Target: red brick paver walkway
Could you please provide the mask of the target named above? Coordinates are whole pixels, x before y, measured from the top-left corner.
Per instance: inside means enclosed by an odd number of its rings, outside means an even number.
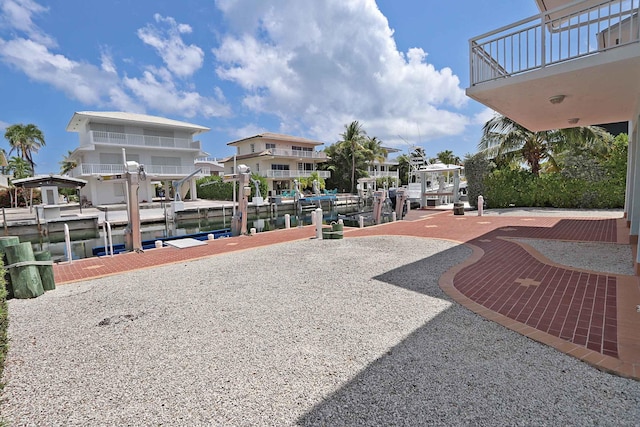
[[[605,370],[640,380],[640,315],[635,310],[640,303],[640,287],[638,277],[582,270],[557,264],[545,258],[529,246],[511,239],[518,238],[535,238],[620,244],[628,244],[628,230],[623,219],[487,216],[479,217],[473,213],[456,217],[449,212],[412,211],[405,220],[362,229],[345,229],[345,238],[378,235],[401,235],[452,240],[469,245],[475,252],[470,259],[446,273],[440,280],[441,287],[454,299],[479,314],[538,341],[545,343]],[[54,267],[55,277],[58,284],[115,274],[127,271],[186,261],[239,250],[315,237],[313,226],[280,230],[249,236],[211,241],[204,245],[185,249],[167,248],[75,261],[71,264],[59,264]]]

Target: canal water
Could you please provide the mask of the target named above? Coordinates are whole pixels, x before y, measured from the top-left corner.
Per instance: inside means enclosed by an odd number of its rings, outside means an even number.
[[[142,240],[155,240],[159,238],[186,235],[223,229],[231,227],[231,215],[225,218],[205,219],[174,222],[143,223],[141,228]],[[72,259],[79,259],[93,257],[93,248],[105,246],[104,232],[101,227],[98,234],[94,231],[70,231]],[[49,251],[54,261],[64,261],[68,259],[66,252],[66,245],[64,239],[64,233],[52,233],[47,236],[34,235],[28,236],[21,236],[21,241],[30,241],[35,249]],[[261,216],[249,215],[247,219],[247,229],[255,228],[257,232],[267,232],[273,230],[286,228],[284,214],[262,214]],[[338,220],[338,216],[358,212],[358,205],[333,207],[331,211],[323,211],[323,222],[328,223]],[[311,215],[312,211],[305,211],[300,215],[290,214],[291,227],[307,225],[312,224]],[[124,243],[124,226],[112,228],[113,245]]]

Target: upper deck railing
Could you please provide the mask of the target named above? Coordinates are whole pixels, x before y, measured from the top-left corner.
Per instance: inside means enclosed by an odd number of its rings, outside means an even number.
[[[156,148],[201,149],[200,141],[193,141],[189,139],[183,138],[162,137],[146,135],[123,133],[96,131],[90,131],[92,143],[134,146]]]
[[[307,159],[326,159],[327,157],[326,152],[317,151],[297,150],[291,149],[287,149],[271,148],[269,150],[273,156],[284,157],[293,157]]]
[[[596,4],[591,1],[576,1],[556,9],[539,14],[474,38],[470,40],[470,86],[480,83],[531,71],[633,43],[638,43],[640,36],[638,21],[638,14],[640,7],[640,0],[604,0]]]

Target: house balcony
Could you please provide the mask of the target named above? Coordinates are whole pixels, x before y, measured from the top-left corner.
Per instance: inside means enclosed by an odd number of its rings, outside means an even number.
[[[201,142],[183,138],[161,137],[156,136],[100,131],[90,131],[90,142],[94,144],[100,144],[149,148],[158,149],[170,149],[201,150]]]
[[[268,170],[266,171],[261,171],[257,173],[264,177],[272,179],[286,179],[305,178],[310,177],[313,173],[317,173],[318,177],[325,179],[330,178],[331,174],[330,171],[315,171],[293,170]]]
[[[368,174],[370,178],[388,178],[399,179],[399,171],[382,171],[370,170],[369,169]]]
[[[275,157],[282,157],[302,159],[311,159],[324,160],[328,159],[326,153],[317,151],[291,150],[279,149],[269,149],[268,151]]]
[[[89,164],[83,163],[71,171],[70,175],[73,177],[104,176],[120,175],[124,176],[125,172],[124,166],[120,164]],[[144,169],[147,176],[157,178],[183,177],[192,173],[199,168],[192,166],[177,166],[155,165],[148,165],[144,164]],[[205,176],[210,174],[209,168],[203,167],[197,176]]]
[[[470,40],[470,86],[467,90],[467,95],[533,131],[537,131],[631,120],[638,104],[640,89],[640,31],[638,23],[640,0],[585,0],[580,2],[567,1],[565,5],[539,14],[474,38]]]

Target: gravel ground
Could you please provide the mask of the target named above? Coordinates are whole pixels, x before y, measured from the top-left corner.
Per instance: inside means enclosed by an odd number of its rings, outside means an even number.
[[[299,241],[59,287],[34,300],[9,300],[11,345],[7,361],[2,416],[13,425],[222,425],[226,426],[321,425],[359,426],[374,425],[637,425],[640,421],[640,382],[610,375],[486,320],[453,303],[437,286],[441,273],[470,256],[470,249],[444,241],[403,237],[372,237],[328,241]]]
[[[566,218],[587,217],[612,218],[622,218],[624,213],[623,210],[617,209],[570,209],[548,208],[544,208],[512,207],[514,208],[492,209],[485,209],[482,215],[489,216],[539,216],[562,217]]]
[[[607,243],[558,241],[539,239],[516,239],[516,240],[531,246],[547,258],[561,264],[576,268],[617,274],[630,275],[635,275],[633,263],[633,253],[630,245],[626,245]]]

